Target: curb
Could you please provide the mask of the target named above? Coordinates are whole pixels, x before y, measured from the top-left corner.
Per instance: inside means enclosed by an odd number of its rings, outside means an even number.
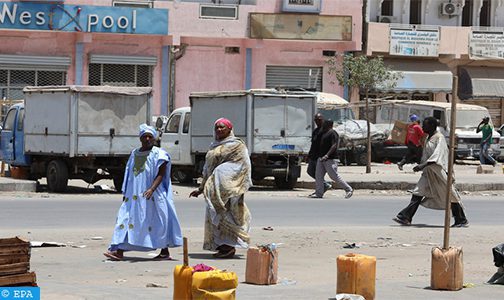
[[[37,185],[37,181],[22,180],[10,179],[6,182],[1,182],[0,185],[0,191],[5,192],[16,192],[14,191],[23,192],[36,192]]]
[[[405,190],[403,191],[411,190],[415,188],[417,182],[393,181],[394,182],[380,181],[346,181],[353,189],[358,190]],[[485,191],[504,190],[504,183],[455,183],[457,190],[462,191],[474,192],[481,191]],[[295,187],[305,189],[315,189],[315,181],[298,181]],[[264,180],[259,183],[262,185],[271,186],[275,186],[274,180]]]

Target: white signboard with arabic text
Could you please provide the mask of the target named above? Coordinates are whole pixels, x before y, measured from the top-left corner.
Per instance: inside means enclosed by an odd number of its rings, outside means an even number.
[[[471,32],[470,36],[469,45],[469,53],[470,59],[504,59],[504,32]]]
[[[423,30],[401,29],[390,29],[390,46],[389,55],[409,56],[438,57],[439,31],[433,30]]]

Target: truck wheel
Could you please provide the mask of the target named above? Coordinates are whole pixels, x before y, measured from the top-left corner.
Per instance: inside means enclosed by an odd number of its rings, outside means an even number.
[[[297,177],[293,177],[289,176],[286,180],[285,176],[275,176],[275,183],[278,189],[288,189],[290,190],[294,188],[297,182]]]
[[[117,192],[120,193],[122,192],[122,187],[124,179],[124,174],[122,173],[120,174],[114,174],[113,176],[113,180],[114,186]]]
[[[59,160],[53,160],[48,164],[46,177],[47,179],[48,190],[51,192],[63,192],[67,189],[68,183],[68,169],[66,165],[63,161]]]
[[[172,172],[172,179],[179,182],[180,183],[193,183],[193,177],[188,173],[179,169],[173,169]]]

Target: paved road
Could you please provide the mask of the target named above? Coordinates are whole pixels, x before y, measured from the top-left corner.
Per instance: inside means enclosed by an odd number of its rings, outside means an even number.
[[[305,227],[322,226],[358,226],[389,225],[393,216],[408,203],[410,197],[405,192],[400,195],[370,194],[366,191],[359,191],[349,200],[343,199],[343,191],[329,191],[324,200],[305,198],[309,192],[305,190],[282,192],[265,189],[256,189],[247,195],[246,201],[253,214],[253,227],[274,226],[301,226]],[[26,196],[0,196],[0,228],[31,228],[78,227],[85,226],[95,228],[111,226],[121,202],[121,195],[108,193],[94,194],[88,192],[88,194],[59,195],[33,194]],[[462,197],[470,222],[475,225],[504,225],[501,211],[504,201],[502,197],[475,194]],[[188,198],[190,187],[176,187],[175,204],[183,227],[201,227],[204,214],[204,204],[202,198]],[[415,223],[426,224],[442,224],[444,212],[424,209],[421,206],[415,218]]]
[[[404,192],[372,194],[368,191],[358,191],[350,200],[343,200],[343,191],[331,191],[324,200],[306,198],[308,190],[281,192],[268,189],[256,189],[247,195],[247,202],[253,214],[252,243],[281,242],[279,285],[269,287],[239,284],[238,299],[327,299],[335,296],[336,276],[335,260],[337,255],[353,251],[376,256],[378,260],[376,290],[378,299],[504,299],[504,292],[500,286],[489,286],[482,283],[495,272],[490,249],[501,241],[503,197],[476,193],[463,196],[471,223],[470,228],[452,230],[451,244],[464,247],[465,282],[475,283],[477,287],[456,292],[442,292],[426,289],[430,281],[430,249],[442,241],[443,212],[420,209],[414,222],[420,225],[406,228],[397,226],[390,220],[410,199]],[[106,249],[112,229],[116,211],[120,203],[121,195],[108,193],[92,193],[88,190],[82,190],[78,193],[61,195],[34,193],[1,193],[0,198],[0,236],[23,235],[35,240],[63,242],[77,247],[32,249],[32,269],[36,271],[44,299],[169,299],[172,292],[172,269],[179,262],[153,262],[146,253],[131,253],[129,261],[113,263],[103,260],[101,253]],[[205,251],[201,250],[204,207],[203,200],[186,197],[192,188],[175,186],[175,201],[185,235],[189,237],[191,264],[202,263],[237,272],[241,283],[244,279],[245,267],[245,250],[240,250],[235,260],[215,260]],[[354,242],[360,245],[360,249],[344,249],[344,244]],[[167,288],[145,288],[148,283],[164,284]],[[181,259],[181,249],[172,249],[173,256]],[[274,227],[274,231],[260,230],[266,226]],[[103,239],[90,239],[100,235]]]

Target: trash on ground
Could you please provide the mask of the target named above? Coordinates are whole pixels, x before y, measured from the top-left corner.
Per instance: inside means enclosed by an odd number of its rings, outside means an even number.
[[[476,286],[474,283],[464,283],[463,286],[463,288],[472,288]]]
[[[96,237],[91,237],[91,240],[103,240],[104,238],[100,236],[94,236]]]
[[[360,248],[360,246],[355,243],[344,243],[346,244],[342,247],[348,249]]]
[[[159,284],[153,283],[150,283],[146,284],[146,287],[149,288],[168,288],[167,286]]]
[[[31,240],[30,245],[32,248],[41,247],[66,247],[67,245],[63,243],[55,242],[50,242],[36,241],[32,241]]]
[[[283,279],[279,281],[278,284],[281,285],[296,285],[297,282],[294,280],[287,279]]]
[[[335,298],[337,299],[335,300],[365,300],[365,298],[363,296],[355,294],[347,294],[341,293],[343,294],[337,294]]]
[[[263,227],[263,230],[269,231],[273,231],[274,229],[270,226],[266,226],[268,227]]]

